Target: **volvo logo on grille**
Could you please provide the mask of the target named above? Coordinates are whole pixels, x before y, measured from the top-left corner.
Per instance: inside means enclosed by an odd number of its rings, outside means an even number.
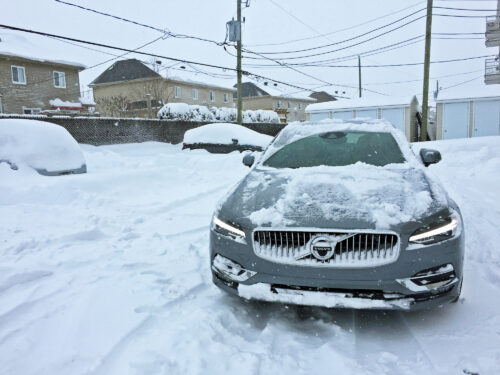
[[[313,238],[309,245],[311,254],[317,259],[321,261],[326,261],[334,256],[335,248],[337,241],[333,238],[329,236],[325,235],[321,235]]]

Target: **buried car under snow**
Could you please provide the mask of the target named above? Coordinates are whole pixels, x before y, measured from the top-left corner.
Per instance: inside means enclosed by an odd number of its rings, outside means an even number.
[[[412,310],[458,300],[461,291],[464,248],[463,226],[459,209],[442,188],[423,167],[441,160],[439,151],[422,149],[418,157],[414,155],[403,134],[387,123],[379,120],[364,122],[335,122],[307,125],[288,125],[277,137],[257,162],[248,154],[243,161],[253,169],[218,205],[211,224],[210,246],[211,266],[214,284],[243,298],[318,306]]]
[[[47,122],[27,119],[0,119],[0,163],[6,163],[12,169],[16,170],[20,167],[26,166],[35,169],[40,175],[53,176],[71,174],[86,173],[87,169],[84,156],[77,142],[66,129],[61,126]]]
[[[183,142],[183,149],[204,149],[211,153],[229,153],[235,151],[241,152],[246,150],[255,151],[263,151],[271,141],[273,137],[256,132],[243,126],[230,123],[213,123],[205,125],[186,131]]]

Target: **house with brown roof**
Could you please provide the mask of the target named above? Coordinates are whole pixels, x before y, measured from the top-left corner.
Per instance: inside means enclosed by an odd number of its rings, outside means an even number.
[[[274,110],[280,117],[281,122],[285,123],[295,121],[306,121],[305,107],[310,104],[315,103],[316,99],[305,95],[293,94],[289,94],[276,83],[268,82],[259,83],[249,82],[242,82],[242,101],[244,110],[256,110],[260,109],[267,110]],[[234,98],[237,99],[237,94],[235,91]]]
[[[29,114],[37,114],[44,110],[54,109],[50,102],[56,100],[67,102],[79,102],[80,90],[79,72],[86,68],[82,64],[63,60],[42,50],[36,45],[32,44],[22,36],[12,33],[0,32],[0,113]]]
[[[209,107],[233,107],[233,88],[214,84],[206,81],[173,75],[163,75],[160,67],[156,66],[156,70],[151,68],[141,61],[136,59],[118,60],[94,80],[89,86],[93,89],[95,103],[100,114],[106,116],[137,117],[154,118],[161,107],[167,103],[186,103],[192,105],[201,105]]]

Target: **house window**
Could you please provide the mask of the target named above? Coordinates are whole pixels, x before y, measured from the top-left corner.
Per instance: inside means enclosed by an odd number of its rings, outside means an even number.
[[[39,114],[41,112],[41,108],[31,108],[23,107],[23,113],[26,114]]]
[[[13,83],[20,84],[26,84],[25,68],[21,66],[11,66],[12,80]]]
[[[289,109],[293,106],[291,106],[291,102],[289,102],[288,101],[287,106]]]
[[[213,103],[215,100],[215,93],[214,91],[210,91],[210,99]]]
[[[298,103],[298,107],[300,111],[302,108],[302,103]]]
[[[198,89],[192,89],[192,96],[193,100],[198,100]]]
[[[54,71],[53,73],[53,77],[54,87],[59,88],[66,88],[65,73],[63,72]]]
[[[281,102],[279,99],[277,102],[277,108],[281,108]]]
[[[224,93],[224,102],[227,103],[229,102],[229,95],[228,93]]]
[[[180,98],[181,96],[181,87],[177,86],[175,86],[174,89],[175,98]]]

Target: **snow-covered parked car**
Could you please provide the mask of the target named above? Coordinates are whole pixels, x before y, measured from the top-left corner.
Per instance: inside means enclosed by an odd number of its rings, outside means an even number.
[[[0,119],[0,163],[7,163],[11,168],[16,170],[25,166],[35,169],[40,175],[52,176],[70,174],[85,173],[87,169],[84,156],[77,142],[66,129],[58,125],[42,121],[22,119]]]
[[[244,298],[298,304],[337,307],[410,310],[431,307],[458,300],[462,284],[464,248],[463,225],[459,208],[425,167],[441,160],[440,152],[423,148],[416,157],[402,133],[385,121],[353,122],[331,122],[309,125],[290,125],[282,130],[257,162],[251,154],[244,156],[244,163],[252,168],[249,173],[219,204],[215,211],[211,225],[210,244],[211,266],[214,283],[224,290]]]
[[[247,150],[254,151],[263,151],[272,140],[271,136],[265,135],[252,130],[240,125],[229,123],[214,123],[205,125],[186,131],[183,142],[183,149],[204,149],[212,153],[229,153],[233,151],[243,151]]]

